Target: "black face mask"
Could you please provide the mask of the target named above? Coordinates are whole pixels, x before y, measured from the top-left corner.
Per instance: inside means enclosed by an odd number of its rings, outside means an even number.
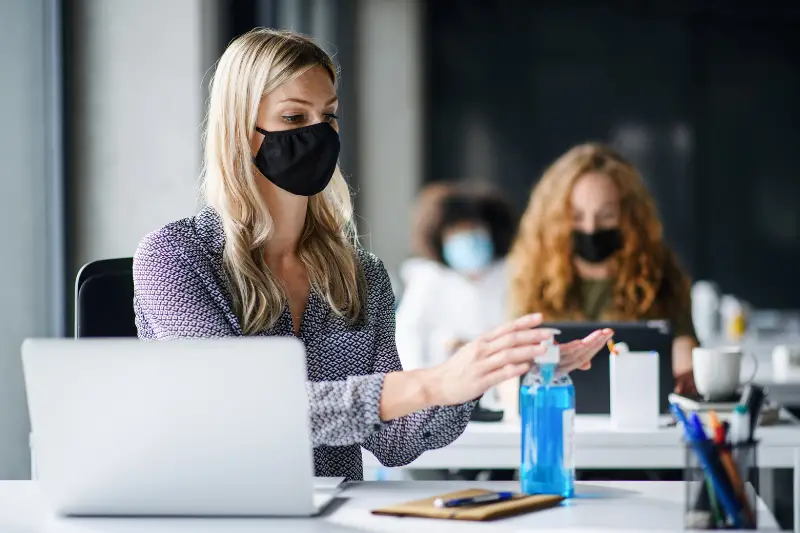
[[[256,131],[264,135],[264,139],[254,159],[255,167],[274,184],[290,193],[301,196],[312,196],[321,192],[327,187],[334,173],[339,156],[340,146],[338,134],[329,123],[323,122],[309,126],[282,131],[269,132],[257,127]]]
[[[622,237],[620,228],[613,228],[615,229],[600,230],[590,234],[578,231],[573,231],[573,249],[575,254],[586,261],[592,263],[598,263],[603,262],[622,247]]]

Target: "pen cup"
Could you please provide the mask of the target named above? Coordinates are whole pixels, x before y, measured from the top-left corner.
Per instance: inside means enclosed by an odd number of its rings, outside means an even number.
[[[758,497],[756,490],[758,483],[758,441],[733,444],[717,445],[710,441],[685,444],[685,463],[684,474],[685,496],[684,525],[685,529],[699,530],[732,529],[755,530],[758,526],[758,516],[757,511]]]

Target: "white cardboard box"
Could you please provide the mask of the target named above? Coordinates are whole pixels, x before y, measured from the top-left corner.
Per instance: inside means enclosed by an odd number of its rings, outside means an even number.
[[[610,417],[613,428],[621,430],[657,430],[659,426],[659,356],[657,352],[630,352],[624,351],[617,355],[610,354]]]

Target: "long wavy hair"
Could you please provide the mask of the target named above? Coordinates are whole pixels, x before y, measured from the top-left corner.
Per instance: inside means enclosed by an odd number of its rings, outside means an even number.
[[[220,214],[226,238],[223,255],[225,268],[231,287],[235,310],[246,334],[254,333],[272,327],[280,316],[287,301],[283,285],[267,267],[263,248],[273,233],[273,221],[265,201],[260,193],[257,180],[262,179],[254,169],[250,140],[255,128],[260,102],[265,95],[317,65],[324,68],[336,84],[337,72],[331,58],[309,38],[294,33],[260,28],[244,34],[232,41],[218,62],[212,81],[204,135],[205,145],[203,172],[204,191],[207,203]],[[364,280],[355,252],[357,244],[350,191],[337,165],[333,178],[325,190],[309,199],[308,210],[298,252],[307,269],[312,289],[322,295],[334,312],[354,323],[362,315],[365,296]]]
[[[675,255],[663,241],[663,230],[654,201],[635,167],[610,147],[601,144],[589,143],[574,147],[560,157],[547,169],[533,190],[509,258],[512,279],[511,304],[514,316],[541,311],[548,320],[584,320],[580,302],[580,284],[573,264],[571,202],[571,192],[578,179],[589,173],[601,173],[612,179],[620,193],[620,224],[623,246],[613,257],[616,278],[611,305],[604,312],[602,318],[608,320],[634,320],[672,317],[679,310],[688,308],[689,279],[680,266]]]

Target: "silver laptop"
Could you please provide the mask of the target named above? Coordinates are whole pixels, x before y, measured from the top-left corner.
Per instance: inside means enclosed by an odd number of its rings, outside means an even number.
[[[292,337],[148,341],[132,339],[68,339],[26,340],[21,349],[36,460],[37,479],[55,512],[66,515],[122,516],[309,516],[318,513],[336,495],[335,484],[328,481],[326,490],[314,491],[312,448],[309,437],[309,424],[304,345]]]

